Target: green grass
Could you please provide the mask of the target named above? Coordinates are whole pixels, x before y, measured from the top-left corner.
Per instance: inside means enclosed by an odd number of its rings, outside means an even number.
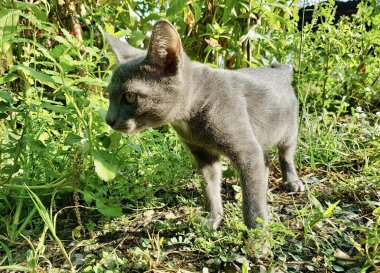
[[[203,212],[202,207],[201,178],[193,172],[194,163],[171,129],[165,132],[151,130],[134,137],[130,144],[141,154],[141,160],[133,171],[137,176],[121,176],[106,187],[123,208],[123,216],[113,219],[105,218],[90,210],[78,208],[83,229],[75,233],[75,228],[79,223],[75,220],[73,208],[67,208],[67,215],[57,213],[46,219],[57,219],[55,226],[44,218],[43,223],[52,233],[56,242],[62,242],[78,272],[169,272],[180,269],[192,272],[201,272],[206,268],[211,272],[242,272],[248,268],[254,273],[265,267],[268,272],[295,272],[299,270],[306,272],[370,272],[379,268],[379,233],[380,215],[378,167],[380,159],[374,146],[378,145],[378,116],[368,113],[357,119],[349,115],[337,117],[332,113],[326,113],[322,116],[304,113],[300,135],[300,143],[298,151],[298,167],[307,184],[307,192],[293,194],[282,191],[275,153],[273,157],[268,197],[272,218],[263,230],[247,230],[242,221],[239,196],[240,192],[237,179],[228,175],[223,181],[223,192],[225,212],[222,226],[216,231],[205,228],[202,224]],[[54,250],[58,246],[44,234],[37,236],[45,247],[30,249],[28,244],[23,243],[16,248],[11,247],[7,256],[17,265],[27,258],[24,253],[29,253],[34,257],[29,264],[37,271],[51,262],[50,269],[62,269],[64,262]],[[38,201],[40,215],[48,214]],[[262,248],[264,243],[268,248],[265,254]],[[313,145],[313,158],[308,152]],[[366,158],[357,159],[360,154],[365,154]],[[141,196],[134,201],[131,196]],[[123,179],[124,187],[118,184]],[[54,234],[60,235],[58,241]],[[316,164],[311,167],[312,159]]]

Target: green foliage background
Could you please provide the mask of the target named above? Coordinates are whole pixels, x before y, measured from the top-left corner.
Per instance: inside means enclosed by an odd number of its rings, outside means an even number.
[[[379,187],[380,150],[378,129],[380,101],[380,4],[375,0],[361,1],[357,14],[334,23],[335,1],[329,1],[316,8],[312,23],[306,24],[301,33],[297,28],[299,18],[297,1],[291,4],[283,0],[237,1],[233,0],[145,1],[50,1],[26,2],[5,0],[0,9],[0,236],[2,241],[0,251],[6,253],[10,263],[11,247],[21,240],[20,236],[36,236],[42,232],[43,224],[34,221],[40,212],[31,200],[30,189],[45,205],[53,202],[57,209],[78,203],[78,195],[84,205],[94,207],[105,216],[121,216],[123,209],[169,205],[198,196],[200,187],[192,159],[175,137],[170,127],[143,132],[137,136],[128,138],[110,130],[104,122],[107,105],[106,87],[116,61],[114,55],[109,52],[103,36],[104,31],[120,37],[127,36],[129,43],[137,47],[146,48],[152,26],[157,19],[165,18],[174,23],[180,33],[185,50],[192,59],[217,67],[232,69],[251,66],[268,66],[275,60],[292,65],[294,69],[294,83],[301,106],[300,148],[298,154],[298,166],[307,174],[321,167],[325,173],[330,171],[368,175],[370,185]],[[364,114],[368,116],[365,122],[357,118]],[[340,132],[338,126],[349,130]]]

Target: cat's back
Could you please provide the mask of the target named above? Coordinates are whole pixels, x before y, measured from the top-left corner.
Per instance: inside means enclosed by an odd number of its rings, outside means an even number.
[[[282,64],[275,64],[271,67],[253,68],[244,68],[235,71],[248,79],[267,89],[272,87],[277,88],[280,86],[283,87],[291,87],[293,72],[292,68]]]
[[[291,105],[296,103],[296,98],[292,83],[293,69],[287,66],[280,64],[275,64],[274,66],[261,68],[248,68],[240,69],[236,71],[246,82],[252,83],[249,88],[245,88],[244,93],[248,100],[252,100],[252,96],[256,102],[260,101],[265,104],[278,103]],[[251,102],[255,105],[257,103]]]
[[[247,102],[250,107],[259,109],[264,105],[268,108],[273,105],[285,104],[291,107],[298,102],[297,101],[292,85],[292,69],[286,65],[276,64],[272,67],[256,68],[246,68],[235,70],[229,70],[213,68],[207,66],[203,64],[195,63],[193,67],[194,76],[191,81],[195,84],[196,89],[201,90],[202,96],[206,95],[213,104],[218,104],[218,101],[230,107],[227,108],[240,107]],[[189,82],[188,87],[193,86]]]

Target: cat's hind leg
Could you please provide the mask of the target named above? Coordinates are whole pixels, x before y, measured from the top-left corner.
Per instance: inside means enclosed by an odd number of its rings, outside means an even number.
[[[304,191],[305,188],[302,182],[299,178],[296,171],[294,158],[296,147],[296,139],[290,141],[285,144],[278,145],[278,150],[280,165],[282,173],[283,183],[284,187],[288,190],[294,192]]]

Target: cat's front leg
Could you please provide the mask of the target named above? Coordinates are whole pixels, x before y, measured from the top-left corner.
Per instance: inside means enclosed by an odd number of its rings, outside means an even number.
[[[209,217],[207,223],[210,227],[215,229],[219,226],[223,212],[223,209],[221,197],[221,169],[219,159],[219,155],[211,151],[209,151],[201,147],[190,145],[188,145],[189,148],[197,162],[199,168],[204,178],[206,183],[204,189],[205,196],[206,200],[206,209],[209,213]]]

